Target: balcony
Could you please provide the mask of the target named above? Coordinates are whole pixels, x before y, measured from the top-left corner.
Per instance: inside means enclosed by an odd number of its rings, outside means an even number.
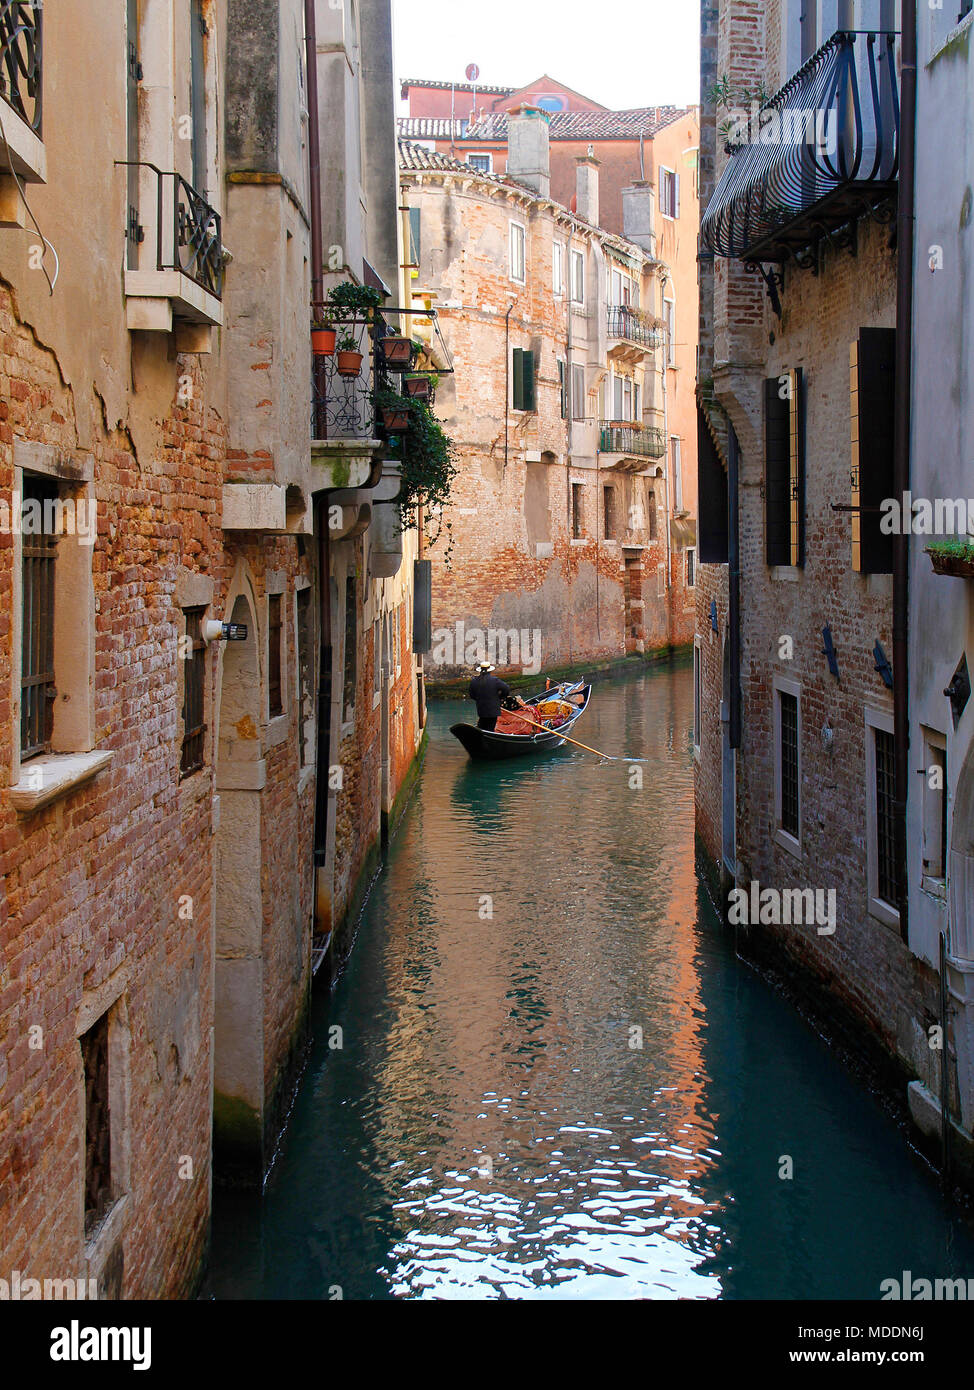
[[[182,333],[186,351],[209,351],[209,327],[223,325],[222,297],[227,256],[222,241],[221,217],[179,173],[162,171],[153,165],[144,163],[139,166],[150,185],[154,175],[154,197],[144,199],[144,205],[152,208],[153,224],[145,230],[145,241],[155,249],[155,263],[134,268],[125,270],[128,328],[172,332],[175,321],[189,328]]]
[[[758,114],[755,143],[732,144],[730,158],[701,223],[702,245],[716,255],[752,263],[784,263],[791,259],[802,268],[818,268],[818,244],[825,237],[837,244],[854,244],[856,220],[865,213],[875,213],[896,189],[898,170],[899,99],[895,62],[895,32],[839,31],[819,49]]]
[[[46,157],[42,137],[43,54],[42,35],[42,8],[40,0],[0,0],[0,116],[3,126],[0,146],[0,225],[23,226],[25,221],[14,213],[18,210],[27,216],[10,169],[24,182],[44,182],[46,178]]]
[[[616,359],[637,363],[663,344],[663,336],[659,324],[643,312],[627,305],[607,307],[608,355]]]
[[[608,421],[602,421],[600,425],[599,452],[604,456],[603,467],[618,468],[640,471],[648,466],[647,460],[658,460],[664,457],[666,452],[665,433],[661,427],[644,425],[635,422],[627,423]]]
[[[364,319],[343,322],[339,331],[356,339],[361,360],[360,369],[353,373],[351,364],[341,354],[313,356],[311,407],[311,453],[316,489],[331,488],[347,491],[374,485],[374,463],[382,447],[375,417],[375,390],[382,375],[376,364],[370,323]]]

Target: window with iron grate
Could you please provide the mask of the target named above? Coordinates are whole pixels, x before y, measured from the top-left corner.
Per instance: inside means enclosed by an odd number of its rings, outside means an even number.
[[[202,635],[202,622],[206,610],[202,606],[184,610],[186,626],[187,654],[183,663],[184,678],[183,707],[182,712],[183,730],[180,774],[184,779],[203,768],[206,726],[204,720],[205,698],[205,659],[206,647]]]
[[[58,538],[55,511],[60,489],[51,479],[24,474],[21,528],[23,538],[22,565],[21,758],[26,760],[51,749],[56,694],[54,660],[56,558]]]
[[[85,1235],[89,1237],[112,1203],[112,1166],[109,1080],[109,1017],[107,1012],[80,1038],[84,1069],[85,1087],[85,1190],[84,1213]]]

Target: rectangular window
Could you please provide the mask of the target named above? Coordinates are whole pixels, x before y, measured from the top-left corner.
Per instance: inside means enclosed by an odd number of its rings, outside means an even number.
[[[923,808],[923,878],[926,886],[932,886],[928,880],[944,880],[946,876],[946,860],[948,841],[948,786],[946,741],[942,735],[929,733],[925,736]]]
[[[623,413],[621,418],[628,421],[633,420],[633,383],[630,378],[625,378],[623,382]]]
[[[469,154],[467,161],[471,167],[480,171],[488,173],[492,172],[492,154],[487,152]]]
[[[559,359],[557,364],[558,368],[559,394],[559,403],[560,415],[561,419],[567,419],[569,414],[568,388],[567,365],[565,361]]]
[[[850,346],[851,480],[852,568],[859,573],[892,573],[893,537],[882,533],[880,507],[884,499],[894,496],[893,474],[895,329],[861,329],[858,340]]]
[[[535,356],[533,351],[516,348],[513,350],[512,367],[512,409],[533,413],[536,409]]]
[[[51,748],[56,693],[54,663],[55,599],[55,574],[57,543],[57,529],[53,521],[59,490],[54,480],[24,474],[23,482],[21,533],[23,537],[22,557],[21,760],[26,760]]]
[[[585,265],[583,252],[573,250],[571,254],[571,301],[583,305],[585,297]]]
[[[183,730],[180,773],[182,778],[189,776],[204,767],[204,750],[206,727],[204,720],[206,645],[202,636],[202,622],[206,610],[203,606],[184,610],[186,629],[186,655],[183,661],[183,705],[182,714]]]
[[[692,590],[695,586],[695,572],[696,552],[694,548],[689,548],[686,552],[686,587]]]
[[[398,675],[401,670],[402,663],[401,640],[401,630],[402,606],[400,605],[392,612],[393,642],[393,661],[395,673]]]
[[[343,685],[343,722],[347,723],[352,719],[355,705],[357,678],[357,619],[356,578],[353,573],[346,577],[345,596],[344,652]]]
[[[672,170],[661,166],[660,173],[660,183],[659,202],[662,215],[676,220],[679,216],[679,175]]]
[[[670,442],[671,470],[673,481],[674,506],[677,513],[684,511],[681,442],[679,437],[671,436]]]
[[[373,624],[373,693],[375,697],[380,694],[382,681],[381,672],[381,625],[380,620],[376,619]]]
[[[615,503],[615,489],[610,486],[604,486],[603,493],[604,539],[614,539],[616,534]]]
[[[895,790],[895,759],[893,734],[881,729],[875,729],[876,824],[877,884],[878,897],[894,909],[898,902],[898,882],[894,810]]]
[[[270,594],[268,598],[268,690],[269,718],[280,716],[283,712],[282,669],[282,594]]]
[[[798,696],[778,689],[779,733],[779,821],[780,829],[797,840],[800,832],[799,733],[799,719]]]
[[[663,302],[664,328],[667,366],[676,366],[675,343],[675,302],[667,297]]]
[[[565,287],[564,280],[564,248],[562,244],[555,242],[553,248],[553,293],[559,297],[563,295]]]
[[[615,375],[612,379],[613,411],[613,419],[621,422],[623,418],[623,379]]]
[[[587,395],[585,366],[576,364],[572,367],[572,418],[577,421],[584,421],[587,417]]]
[[[523,284],[525,280],[525,258],[526,234],[524,226],[512,222],[510,226],[510,275],[512,279]]]
[[[571,486],[572,520],[572,539],[581,539],[583,535],[582,498],[582,484],[574,483]]]
[[[655,491],[651,484],[647,486],[647,506],[648,528],[648,537],[651,542],[657,540],[657,528],[658,524],[657,515],[657,500]]]
[[[208,32],[202,9],[202,0],[191,0],[191,118],[192,140],[192,182],[196,191],[205,196],[207,189],[205,105],[205,89],[206,81],[204,39]]]
[[[86,1238],[90,1235],[113,1202],[109,1075],[109,1017],[106,1012],[80,1039],[83,1062],[85,1089],[85,1178],[84,1223]]]
[[[313,665],[314,636],[312,600],[311,587],[299,590],[296,596],[297,610],[297,639],[300,747],[302,767],[310,765],[314,757],[315,709],[314,696],[315,687]]]
[[[765,513],[766,560],[769,566],[804,566],[805,534],[805,389],[802,369],[796,368],[780,376],[767,379],[765,385],[765,442],[766,446]]]

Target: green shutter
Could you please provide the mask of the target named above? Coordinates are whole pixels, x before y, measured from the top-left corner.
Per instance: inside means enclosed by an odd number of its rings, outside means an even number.
[[[523,380],[523,409],[527,412],[534,412],[536,408],[535,367],[535,355],[533,351],[525,350],[522,358]]]
[[[419,267],[421,262],[421,210],[417,208],[409,208],[409,233],[410,237],[409,262],[411,266]]]
[[[790,387],[783,398],[780,377],[767,378],[765,385],[765,520],[766,560],[768,565],[796,566],[804,564],[804,516],[805,470],[803,377],[800,368],[788,373]]]
[[[524,376],[523,363],[524,351],[516,347],[513,351],[513,364],[512,368],[513,390],[512,407],[516,410],[525,410],[524,399]]]
[[[883,501],[893,496],[893,465],[895,329],[860,329],[858,342],[853,344],[850,362],[852,439],[852,507],[862,509],[852,513],[852,566],[859,573],[892,573],[893,537],[882,533],[880,508]]]

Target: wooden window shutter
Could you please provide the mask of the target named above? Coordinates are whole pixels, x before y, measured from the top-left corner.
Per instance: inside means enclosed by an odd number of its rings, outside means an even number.
[[[512,405],[515,410],[525,410],[524,399],[524,369],[523,365],[524,351],[516,347],[513,351],[512,373],[513,389]]]
[[[858,340],[851,345],[850,360],[851,471],[852,567],[858,573],[892,573],[893,537],[882,533],[880,506],[883,501],[893,496],[894,389],[895,329],[861,329]]]
[[[729,556],[728,518],[728,493],[727,474],[722,464],[702,410],[698,409],[698,468],[699,558],[702,563],[727,564]]]
[[[528,412],[533,412],[536,408],[535,369],[535,353],[530,350],[525,350],[522,355],[522,364],[523,382],[522,387],[523,409]]]
[[[765,445],[766,449],[765,506],[766,557],[768,565],[799,566],[804,565],[805,442],[804,380],[800,368],[781,376],[767,379],[765,385]]]

